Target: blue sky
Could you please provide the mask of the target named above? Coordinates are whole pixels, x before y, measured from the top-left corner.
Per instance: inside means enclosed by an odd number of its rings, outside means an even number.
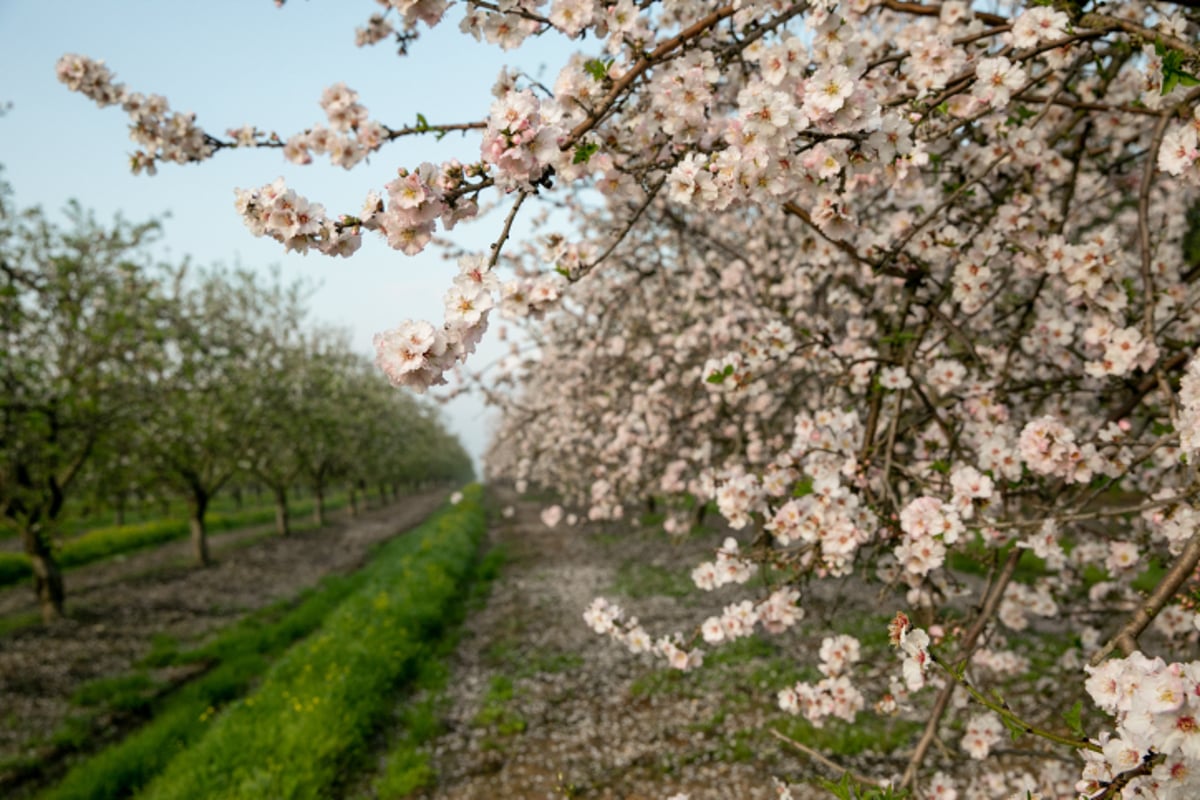
[[[200,165],[163,164],[155,177],[131,175],[126,158],[135,148],[128,138],[126,115],[117,107],[102,109],[57,82],[53,66],[62,53],[73,52],[105,60],[118,79],[135,91],[165,95],[173,110],[196,112],[198,124],[217,135],[246,123],[287,136],[325,120],[317,101],[324,87],[341,80],[357,91],[372,117],[395,128],[414,121],[419,111],[432,123],[485,119],[495,76],[516,57],[477,43],[458,32],[454,9],[440,27],[423,33],[404,58],[388,43],[360,49],[354,46],[354,29],[380,6],[368,0],[293,0],[280,10],[269,0],[210,0],[206,2],[0,0],[0,102],[13,105],[0,120],[0,162],[18,205],[58,210],[72,197],[106,221],[118,212],[134,222],[169,213],[159,253],[172,262],[189,255],[197,264],[234,264],[264,270],[278,263],[285,279],[302,278],[321,285],[310,304],[317,319],[351,328],[356,348],[368,353],[372,334],[410,317],[441,320],[441,298],[456,268],[431,251],[411,259],[372,239],[351,260],[284,254],[277,242],[251,237],[233,210],[234,187],[254,188],[283,175],[294,189],[336,213],[357,212],[367,192],[391,180],[397,167],[457,157],[464,161],[479,157],[477,137],[406,139],[388,146],[349,172],[318,158],[306,168],[286,164],[279,150],[225,151]],[[476,456],[486,444],[484,409],[476,400],[456,400],[445,409],[449,422]],[[568,52],[559,38],[521,50],[519,66],[550,83]],[[500,228],[498,218],[455,229],[454,239],[465,246],[483,249]],[[478,367],[504,352],[492,335],[469,366]]]

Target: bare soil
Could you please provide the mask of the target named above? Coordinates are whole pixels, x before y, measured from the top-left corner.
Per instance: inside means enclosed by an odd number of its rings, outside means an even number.
[[[493,800],[497,798],[595,798],[605,800],[662,800],[681,791],[694,800],[756,800],[776,797],[770,775],[795,770],[799,762],[781,755],[776,744],[758,741],[759,752],[733,757],[729,748],[742,731],[765,729],[777,687],[764,689],[753,699],[745,697],[747,675],[672,674],[661,659],[634,655],[610,639],[594,634],[581,617],[594,596],[607,596],[638,616],[652,636],[693,629],[708,613],[719,613],[723,597],[685,590],[688,572],[720,545],[720,533],[675,545],[660,532],[631,531],[628,523],[605,530],[544,526],[537,517],[542,506],[503,490],[492,489],[499,506],[512,505],[516,514],[493,525],[490,543],[507,549],[509,559],[493,586],[486,607],[472,614],[453,660],[444,721],[448,730],[429,746],[438,784],[420,796],[429,800]],[[497,703],[497,683],[512,682],[511,699]]]
[[[370,547],[418,524],[442,503],[447,492],[438,489],[406,497],[393,504],[351,518],[345,511],[331,516],[331,524],[285,537],[274,536],[266,526],[221,534],[209,540],[215,564],[203,570],[192,566],[189,542],[181,541],[67,571],[67,619],[53,626],[30,625],[0,637],[0,761],[26,755],[56,756],[53,748],[38,747],[74,710],[68,699],[83,683],[98,678],[125,674],[150,651],[155,636],[168,636],[183,644],[198,642],[209,632],[231,624],[249,612],[293,596],[330,574],[351,572],[361,566]],[[23,584],[0,591],[0,618],[37,613],[32,590]]]

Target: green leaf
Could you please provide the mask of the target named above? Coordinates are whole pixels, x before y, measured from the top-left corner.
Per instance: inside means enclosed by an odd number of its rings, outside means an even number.
[[[429,129],[429,125],[427,120],[424,115],[418,112],[416,116],[417,116],[417,122],[416,129],[420,131],[424,131]]]
[[[1009,731],[1014,742],[1027,732],[1026,727],[1022,725],[1005,715],[999,715],[1002,722]]]
[[[572,164],[578,164],[588,162],[591,156],[599,150],[599,145],[589,142],[585,142],[576,146]]]
[[[813,494],[813,481],[810,477],[806,477],[795,484],[791,495],[796,498],[807,496]]]
[[[839,800],[855,800],[852,793],[853,787],[849,773],[847,772],[842,775],[841,780],[836,783],[822,778],[817,778],[821,786],[832,793]]]
[[[1200,85],[1200,78],[1184,70],[1184,54],[1177,50],[1166,50],[1160,42],[1156,42],[1156,51],[1162,58],[1163,83],[1161,94],[1165,95],[1171,92],[1177,85],[1190,86]]]
[[[1072,733],[1081,739],[1086,738],[1081,719],[1082,711],[1082,701],[1077,700],[1071,708],[1063,714],[1063,719],[1067,724]]]
[[[601,60],[597,59],[591,59],[584,64],[585,71],[596,81],[602,82],[607,76],[609,66],[613,63],[612,59]]]
[[[733,374],[734,370],[733,365],[727,365],[721,370],[715,371],[706,378],[707,383],[719,384],[723,383],[725,379]]]
[[[945,459],[937,459],[930,465],[933,470],[942,474],[949,474],[950,470],[950,465]]]

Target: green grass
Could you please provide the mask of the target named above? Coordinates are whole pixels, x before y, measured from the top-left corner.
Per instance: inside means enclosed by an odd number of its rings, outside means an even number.
[[[491,678],[480,709],[472,720],[475,726],[487,729],[501,736],[510,736],[524,731],[527,723],[512,708],[515,690],[513,681],[509,676],[501,674]]]
[[[73,694],[70,699],[73,704],[86,707],[105,706],[116,711],[136,711],[146,708],[158,685],[146,672],[140,671],[131,674],[94,680],[81,685]]]
[[[836,757],[854,756],[864,753],[887,754],[911,747],[925,726],[922,722],[891,717],[882,717],[869,711],[859,714],[855,722],[851,723],[836,719],[825,721],[822,727],[815,727],[806,719],[799,717],[790,717],[771,726],[790,738],[803,743],[815,750]]]
[[[451,623],[452,628],[442,639],[434,655],[423,663],[414,684],[415,692],[402,700],[400,712],[384,760],[384,766],[372,783],[372,797],[382,800],[396,800],[407,797],[420,789],[432,786],[436,777],[425,745],[441,734],[444,728],[441,715],[447,704],[446,691],[450,676],[446,661],[457,645],[463,619],[468,611],[481,607],[489,594],[492,582],[498,575],[508,556],[503,548],[493,548],[477,565],[466,602],[457,607]]]
[[[94,529],[64,542],[58,550],[57,556],[60,567],[69,568],[84,565],[116,555],[125,554],[189,536],[189,527],[186,519],[160,519],[136,524]],[[207,533],[212,534],[270,523],[275,519],[274,507],[262,507],[226,513],[211,513],[206,516]],[[18,582],[30,576],[32,572],[28,555],[14,553],[0,553],[0,587]],[[311,512],[314,504],[310,499],[288,505],[292,516],[300,516]],[[326,502],[326,511],[333,511],[348,504],[348,496],[339,496]]]
[[[93,732],[93,719],[121,709],[153,714],[153,720],[118,743],[77,764],[59,785],[43,794],[46,799],[127,797],[161,772],[168,762],[203,736],[213,718],[227,703],[244,695],[283,651],[316,629],[345,598],[362,587],[373,573],[370,566],[349,576],[330,576],[290,600],[278,602],[251,614],[198,647],[181,651],[178,641],[162,634],[152,637],[150,649],[132,674],[88,682],[78,689],[73,700],[88,710],[75,716],[50,737],[60,745],[86,747]],[[165,684],[154,676],[156,670],[192,664],[205,671],[178,691],[146,705],[145,693],[161,691]]]
[[[188,505],[179,499],[173,499],[165,505],[158,503],[149,503],[140,508],[128,511],[123,522],[117,523],[115,511],[108,511],[82,514],[69,511],[59,520],[59,531],[67,540],[97,529],[127,527],[169,519],[187,519]],[[244,494],[244,501],[240,506],[230,492],[222,492],[212,499],[208,508],[209,514],[230,516],[255,511],[273,510],[274,506],[269,494],[265,492],[259,498],[250,493]],[[302,498],[298,496],[288,505],[294,514],[310,513],[316,502],[310,497]],[[349,492],[337,491],[326,497],[326,509],[348,505]],[[17,536],[19,530],[8,520],[0,520],[0,540]]]
[[[612,591],[636,599],[657,596],[665,596],[680,598],[691,595],[695,590],[689,570],[672,569],[636,561],[626,561],[619,568],[613,582]]]
[[[189,664],[208,665],[207,671],[177,692],[145,709],[153,713],[153,720],[123,740],[75,766],[60,784],[42,795],[49,800],[75,800],[126,797],[160,772],[173,757],[187,748],[204,734],[214,714],[230,701],[242,696],[285,648],[315,629],[330,611],[366,580],[365,571],[346,577],[332,576],[293,599],[264,608],[230,627],[203,646],[182,652],[172,638],[159,635],[153,639],[150,652],[141,660],[141,669],[130,675],[88,682],[76,692],[76,702],[97,706],[96,715],[126,702],[122,699],[144,687],[159,687],[147,670]],[[79,728],[79,718],[54,735],[59,741]]]
[[[389,706],[383,700],[416,676],[431,652],[429,642],[437,640],[450,609],[461,597],[484,525],[477,486],[458,506],[445,510],[415,530],[385,546],[375,561],[369,580],[334,609],[317,632],[287,652],[271,668],[256,691],[214,717],[202,739],[179,755],[146,789],[143,798],[322,798],[336,794],[340,780],[360,761]]]
[[[42,618],[40,612],[25,612],[11,615],[4,617],[0,617],[0,639],[17,631],[36,626],[42,624]]]
[[[948,566],[958,572],[980,576],[986,576],[992,568],[998,568],[1017,544],[1013,541],[999,548],[989,547],[976,535],[966,543],[965,548],[953,550],[947,557]],[[1028,550],[1021,558],[1014,574],[1014,580],[1028,584],[1053,573],[1047,567],[1045,560]],[[1145,562],[1145,566],[1131,582],[1131,586],[1137,591],[1151,593],[1166,573],[1167,568],[1156,555]],[[1082,570],[1083,586],[1089,588],[1111,577],[1103,566],[1094,564],[1085,564]],[[1063,543],[1063,550],[1069,555],[1073,548],[1073,543],[1068,540]]]

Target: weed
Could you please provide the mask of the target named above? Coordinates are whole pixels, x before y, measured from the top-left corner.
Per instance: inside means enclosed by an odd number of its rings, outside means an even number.
[[[344,687],[355,678],[327,662],[319,671],[305,656],[307,644],[291,648],[265,679],[264,689],[288,676],[299,681],[299,691],[284,689],[285,697],[309,712],[333,710],[338,718],[323,717],[322,729],[315,735],[300,712],[278,708],[263,711],[272,728],[272,734],[237,738],[226,761],[237,769],[223,770],[217,760],[218,776],[189,783],[185,753],[194,765],[197,744],[210,742],[211,734],[255,715],[254,709],[270,705],[259,693],[234,704],[268,669],[274,658],[336,614],[341,621],[326,626],[349,640],[339,646],[402,676],[412,670],[407,662],[398,663],[387,653],[365,652],[357,640],[371,641],[370,626],[351,616],[363,610],[363,604],[348,606],[351,596],[362,596],[368,605],[378,594],[378,587],[417,579],[412,560],[426,538],[456,534],[443,513],[411,533],[382,546],[366,569],[347,577],[332,576],[291,601],[277,603],[250,616],[196,649],[180,652],[177,643],[165,636],[155,640],[145,662],[147,666],[166,666],[201,662],[215,666],[158,704],[152,721],[115,745],[76,765],[61,784],[46,795],[50,799],[127,797],[159,776],[152,791],[196,798],[199,786],[210,787],[213,796],[277,796],[268,784],[260,793],[245,765],[247,758],[282,770],[287,765],[276,754],[303,759],[300,780],[315,781],[314,773],[321,775],[326,788],[334,781],[330,771],[353,753],[360,752],[367,727],[347,724],[351,713],[361,714],[366,700],[377,701],[378,681],[363,686],[356,703],[322,703],[319,694],[326,682]],[[471,546],[452,547],[447,539],[448,558],[469,557]],[[392,618],[384,627],[398,636],[410,627]],[[482,529],[478,526],[458,532],[469,539]],[[167,765],[184,780],[168,780]],[[428,603],[413,604],[428,613]],[[263,747],[279,750],[262,755]],[[420,625],[412,627],[414,635],[420,635]],[[228,785],[241,780],[233,791]]]
[[[287,652],[272,667],[257,691],[213,717],[208,734],[179,756],[145,789],[145,798],[195,798],[201,786],[205,796],[228,798],[290,797],[311,798],[327,797],[341,778],[364,753],[369,740],[389,709],[380,700],[414,678],[433,651],[426,643],[444,629],[445,618],[459,601],[485,521],[477,487],[458,505],[434,517],[415,530],[386,544],[372,565],[368,579],[328,615],[317,632]],[[246,641],[255,640],[255,630],[247,628]]]
[[[139,671],[128,675],[96,679],[83,684],[75,691],[71,698],[73,704],[86,707],[104,705],[112,709],[122,711],[134,711],[146,708],[158,686],[145,672]]]
[[[694,588],[689,571],[673,571],[660,566],[633,561],[627,561],[619,568],[613,584],[612,591],[636,599],[657,596],[680,598],[693,594]]]
[[[514,687],[512,679],[505,675],[495,675],[491,680],[480,709],[473,720],[473,724],[479,727],[491,729],[500,736],[505,737],[521,733],[526,729],[526,721],[512,709],[514,694]]]

